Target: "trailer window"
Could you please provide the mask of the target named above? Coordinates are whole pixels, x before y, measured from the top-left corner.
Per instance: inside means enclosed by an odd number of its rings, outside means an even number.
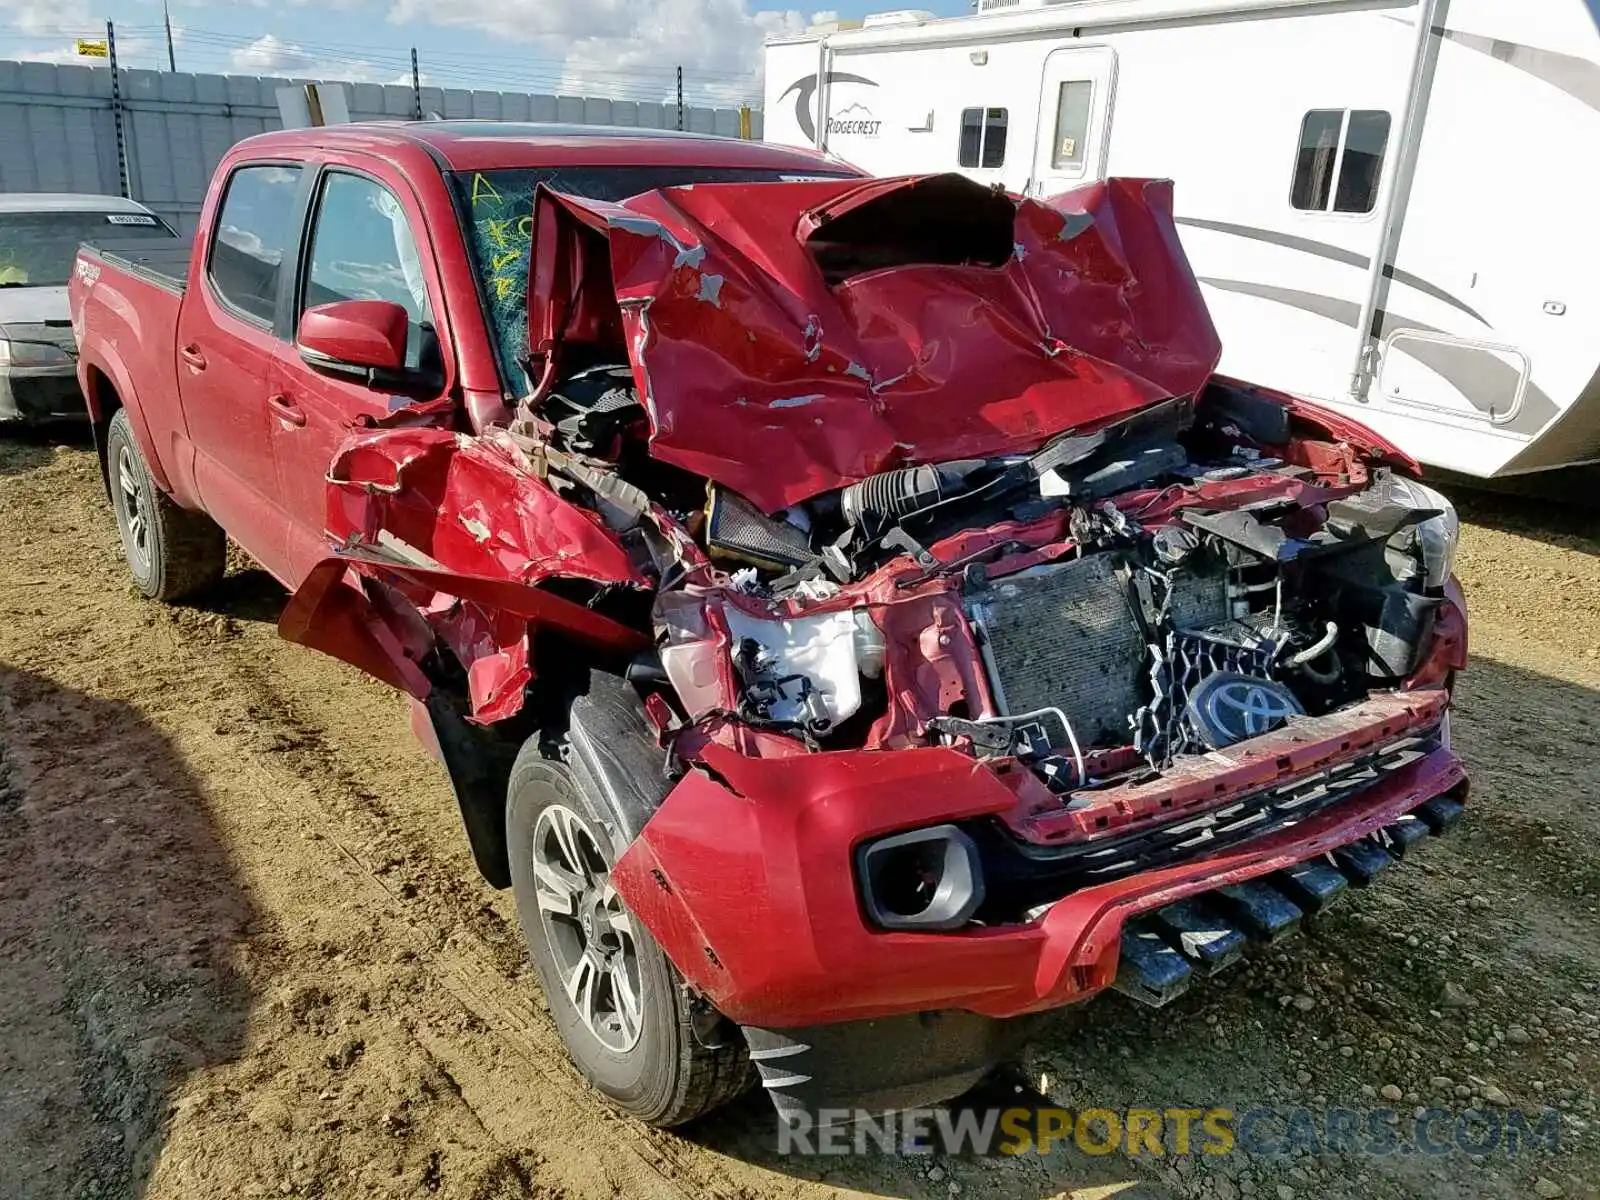
[[[1374,209],[1379,188],[1381,168],[1390,128],[1390,114],[1375,110],[1358,110],[1351,113],[1347,125],[1342,155],[1342,162],[1334,203],[1334,211],[1365,213]]]
[[[1060,82],[1051,165],[1058,170],[1081,170],[1084,164],[1093,90],[1093,80],[1070,80]]]
[[[962,113],[957,163],[962,167],[991,169],[1001,167],[1004,163],[1008,126],[1008,110],[1004,108],[967,108]]]
[[[1303,119],[1291,191],[1291,203],[1296,209],[1319,212],[1370,213],[1375,207],[1391,120],[1389,113],[1379,110],[1311,110]]]

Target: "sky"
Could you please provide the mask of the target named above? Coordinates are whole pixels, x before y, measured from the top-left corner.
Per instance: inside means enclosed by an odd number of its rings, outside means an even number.
[[[686,98],[692,103],[760,103],[761,45],[768,35],[802,31],[810,22],[894,9],[894,0],[823,0],[828,10],[762,7],[773,0],[459,0],[170,0],[177,67],[181,70],[409,83],[409,49],[417,46],[424,85],[610,96],[618,99],[665,100],[674,92],[676,67],[684,67]],[[167,63],[160,0],[0,0],[0,58],[96,64],[76,56],[73,39],[102,36],[107,18],[116,24],[119,66],[164,69]],[[944,16],[970,11],[970,0],[922,0],[917,6]]]

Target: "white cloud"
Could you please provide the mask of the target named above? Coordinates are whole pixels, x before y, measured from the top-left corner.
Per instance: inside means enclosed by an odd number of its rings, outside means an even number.
[[[232,51],[229,57],[231,69],[239,74],[284,75],[369,82],[379,78],[380,72],[369,62],[362,60],[325,60],[293,43],[286,42],[271,34],[267,34],[239,49]],[[409,85],[409,74],[402,80]]]
[[[103,18],[98,20],[91,14],[87,0],[0,0],[0,11],[5,23],[14,27],[18,33],[30,35],[54,35],[69,32],[80,33],[85,30],[103,26]],[[36,57],[33,61],[48,61]]]
[[[272,34],[266,34],[245,47],[233,51],[230,56],[231,65],[238,71],[265,74],[301,71],[311,66],[314,60],[297,46],[285,42]]]
[[[48,63],[62,65],[108,66],[107,60],[102,59],[80,57],[73,46],[63,48],[38,51],[23,51],[10,53],[8,57],[16,61]]]
[[[759,97],[763,40],[770,36],[797,32],[813,21],[829,19],[833,12],[762,6],[785,0],[589,0],[583,5],[534,0],[398,0],[242,0],[255,10],[276,10],[283,18],[272,31],[247,43],[199,37],[186,64],[180,26],[173,29],[180,43],[179,66],[199,70],[410,84],[409,72],[395,70],[407,42],[419,45],[428,85],[480,87],[671,101],[674,67],[683,67],[688,102],[735,105]],[[92,62],[72,56],[69,37],[99,26],[95,0],[0,0],[0,23],[35,38],[62,36],[61,46],[36,45],[24,57],[56,62]],[[352,48],[341,57],[299,17],[311,6],[387,14],[394,36],[376,39],[368,52]],[[429,28],[452,27],[484,36],[481,62],[461,50],[430,59]],[[119,38],[119,52],[126,65],[164,66],[165,50],[158,35],[149,47]]]
[[[94,67],[108,67],[108,59],[78,55],[75,45],[77,39],[100,40],[105,37],[105,21],[92,14],[85,0],[56,0],[47,4],[36,0],[0,0],[0,30],[36,44],[30,47],[4,50],[4,57],[19,61]],[[117,37],[119,66],[152,66],[158,54],[164,64],[165,44],[164,39],[136,34]],[[174,25],[174,43],[182,45],[182,29]],[[36,43],[49,41],[58,43],[41,47]]]
[[[648,94],[666,100],[673,92],[672,70],[684,67],[686,89],[692,101],[730,104],[758,96],[763,40],[771,35],[801,31],[808,20],[800,10],[751,9],[745,0],[596,0],[584,6],[551,4],[546,0],[457,0],[444,7],[431,0],[393,0],[388,19],[397,24],[428,23],[480,30],[500,40],[530,44],[536,54],[565,61],[561,90],[599,95],[622,92],[641,98]]]

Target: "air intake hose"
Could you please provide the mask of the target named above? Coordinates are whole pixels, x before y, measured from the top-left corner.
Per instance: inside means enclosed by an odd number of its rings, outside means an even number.
[[[874,537],[902,519],[963,491],[967,477],[986,464],[982,460],[962,460],[936,465],[925,465],[888,471],[871,476],[845,488],[841,495],[841,512],[847,523],[860,529],[870,537]]]

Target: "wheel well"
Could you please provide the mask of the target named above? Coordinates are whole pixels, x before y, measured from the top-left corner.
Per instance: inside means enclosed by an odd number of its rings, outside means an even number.
[[[534,661],[544,666],[527,693],[522,711],[508,720],[486,726],[471,722],[464,675],[452,658],[425,703],[442,759],[451,779],[475,862],[486,881],[498,889],[511,886],[505,836],[505,805],[512,766],[523,745],[536,738],[544,757],[571,760],[581,776],[611,790],[630,785],[621,777],[651,759],[658,778],[666,755],[656,745],[634,686],[576,646],[546,632],[535,635]],[[656,804],[667,789],[663,782],[657,791],[647,779],[631,782],[632,791],[655,795]],[[583,721],[590,727],[573,737],[572,722]]]
[[[119,394],[108,376],[97,367],[89,366],[86,375],[89,394],[87,398],[93,418],[91,426],[102,477],[102,482],[109,496],[110,483],[106,443],[106,435],[113,416],[123,405]]]
[[[425,702],[440,752],[459,806],[468,841],[481,876],[493,887],[501,889],[511,886],[504,814],[509,776],[523,739],[506,726],[522,724],[515,720],[492,726],[479,726],[467,720],[468,705],[450,689],[435,687]]]

